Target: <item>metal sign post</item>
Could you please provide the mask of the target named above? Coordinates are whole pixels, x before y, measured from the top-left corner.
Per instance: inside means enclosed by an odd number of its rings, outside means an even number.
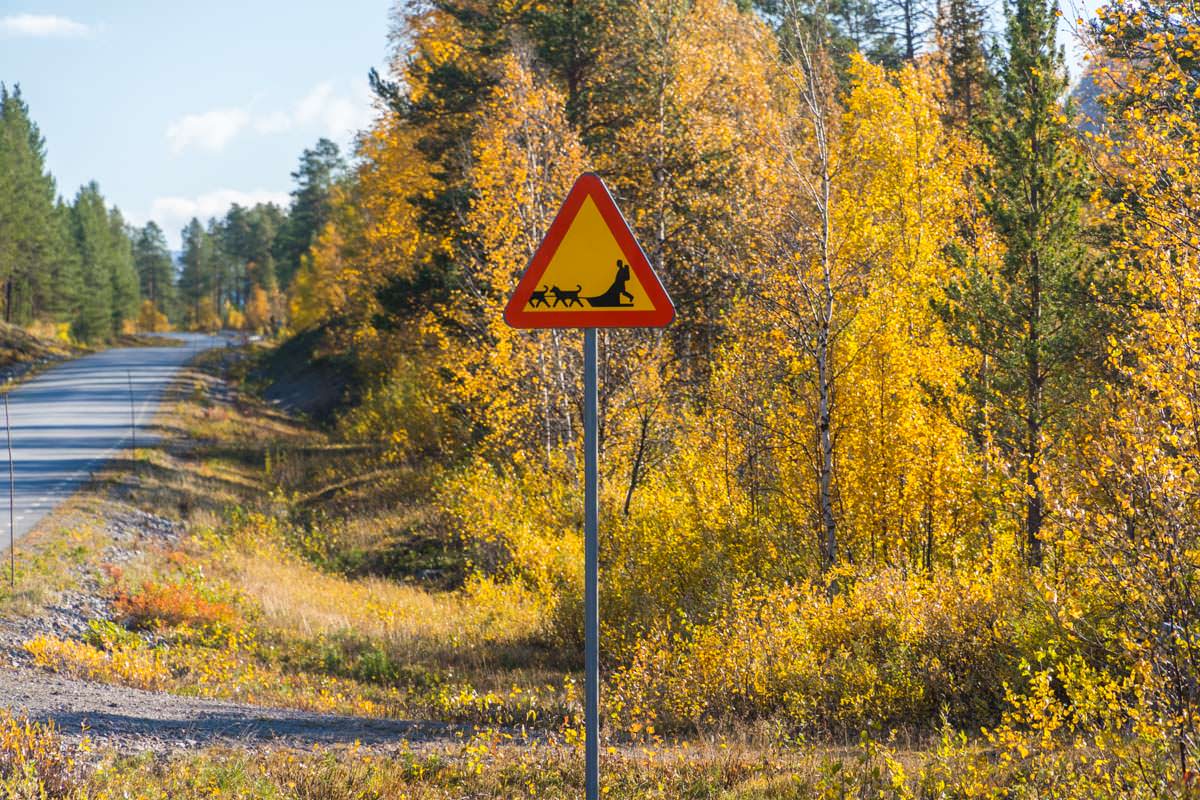
[[[598,400],[597,327],[635,328],[667,326],[674,318],[674,306],[600,176],[587,172],[576,181],[509,299],[503,317],[514,328],[582,328],[584,332],[583,404],[585,489],[584,524],[585,564],[584,611],[585,653],[584,709],[586,800],[599,800],[600,721],[599,717],[598,490]]]
[[[587,800],[599,800],[599,622],[598,595],[598,436],[597,341],[595,328],[586,328],[584,332],[584,454],[585,476],[584,530],[585,536],[585,686],[585,779]]]

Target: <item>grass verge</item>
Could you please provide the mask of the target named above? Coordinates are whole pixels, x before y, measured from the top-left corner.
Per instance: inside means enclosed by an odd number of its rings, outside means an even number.
[[[116,504],[171,517],[184,533],[180,537],[151,542],[118,564],[97,560],[101,539],[79,543],[77,558],[95,573],[112,620],[92,620],[83,636],[73,638],[47,634],[30,637],[23,646],[36,665],[64,674],[149,689],[315,711],[553,729],[572,724],[579,704],[574,679],[542,638],[544,612],[537,598],[480,580],[463,581],[460,554],[439,528],[438,513],[425,505],[428,478],[408,469],[369,463],[363,480],[364,453],[332,442],[321,432],[277,412],[218,378],[240,368],[237,354],[215,353],[176,387],[159,421],[159,445],[139,450],[133,463],[119,463],[102,473],[91,495],[100,519]],[[52,558],[71,540],[60,532],[45,557]],[[53,583],[48,570],[39,598],[68,586]],[[87,500],[72,504],[87,518]]]

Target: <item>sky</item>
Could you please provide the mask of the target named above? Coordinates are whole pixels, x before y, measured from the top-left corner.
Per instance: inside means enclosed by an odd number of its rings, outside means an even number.
[[[389,0],[191,0],[0,0],[0,82],[19,85],[47,142],[49,164],[61,194],[70,199],[82,183],[96,179],[106,197],[135,225],[153,219],[165,230],[171,248],[178,249],[181,229],[193,215],[202,219],[223,214],[232,201],[247,205],[266,200],[285,204],[300,152],[324,135],[348,148],[354,131],[368,125],[373,113],[366,73],[387,63]],[[1064,31],[1073,73],[1078,75],[1078,51],[1070,45],[1069,20],[1096,7],[1098,0],[1064,0]]]
[[[62,195],[70,199],[84,182],[96,180],[105,196],[135,225],[153,219],[165,230],[171,248],[179,248],[179,232],[189,219],[223,214],[232,201],[247,205],[266,200],[286,204],[300,152],[325,136],[348,148],[354,132],[370,123],[373,113],[367,71],[387,64],[389,0],[209,0],[185,2],[178,0],[0,0],[0,80],[10,87],[17,83],[46,141],[49,165]]]

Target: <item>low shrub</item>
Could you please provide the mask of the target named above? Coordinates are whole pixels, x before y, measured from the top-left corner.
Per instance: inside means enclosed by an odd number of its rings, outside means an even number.
[[[85,643],[101,650],[111,651],[120,648],[132,648],[139,649],[145,646],[145,641],[141,636],[110,620],[97,620],[89,621],[87,630],[84,636]]]
[[[25,642],[23,647],[32,657],[36,666],[89,680],[113,682],[150,690],[165,689],[171,676],[162,651],[145,647],[144,643],[130,644],[118,644],[109,643],[105,646],[41,635]]]
[[[232,627],[239,619],[238,611],[231,602],[214,599],[201,589],[189,583],[160,583],[146,581],[137,589],[131,592],[119,586],[113,600],[113,606],[119,620],[134,630],[145,630],[188,625],[204,628],[219,626]]]
[[[460,415],[451,412],[444,394],[438,391],[439,382],[434,366],[426,360],[400,355],[393,362],[385,379],[366,390],[359,404],[346,411],[338,421],[342,436],[351,441],[366,442],[379,447],[385,460],[395,463],[426,456],[452,453],[467,436]]]
[[[627,730],[658,729],[692,730],[732,721],[774,718],[799,731],[824,733],[879,729],[896,724],[931,728],[942,717],[958,724],[994,721],[1005,704],[1005,684],[1017,684],[1025,631],[1020,609],[1028,608],[1012,581],[910,578],[897,572],[885,572],[865,581],[846,581],[845,589],[830,600],[822,589],[787,587],[769,592],[738,591],[726,609],[709,622],[691,623],[685,620],[662,626],[638,640],[628,664],[612,676],[614,714]]]
[[[49,800],[85,797],[82,781],[83,777],[77,754],[78,748],[65,742],[53,722],[41,723],[13,715],[7,711],[0,711],[0,788],[5,798],[34,798]]]

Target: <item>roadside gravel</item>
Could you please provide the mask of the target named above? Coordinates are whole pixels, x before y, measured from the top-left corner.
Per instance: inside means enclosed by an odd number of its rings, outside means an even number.
[[[304,748],[311,746],[360,743],[366,747],[453,740],[458,727],[443,724],[374,719],[320,714],[187,697],[74,680],[30,667],[10,666],[0,670],[0,696],[12,711],[27,714],[31,719],[55,721],[64,735],[74,739],[85,736],[124,751],[159,752],[217,744],[260,744]]]

